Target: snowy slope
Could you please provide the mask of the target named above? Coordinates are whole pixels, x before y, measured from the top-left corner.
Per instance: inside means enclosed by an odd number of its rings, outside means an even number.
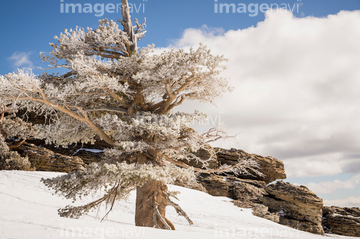
[[[115,211],[110,214],[109,219],[101,223],[96,217],[97,211],[78,220],[58,217],[57,209],[67,205],[72,202],[54,195],[39,181],[43,177],[54,177],[59,173],[41,172],[0,171],[0,239],[31,239],[54,238],[94,238],[98,239],[117,238],[175,239],[186,238],[206,239],[215,238],[288,238],[320,239],[324,237],[295,230],[252,215],[250,209],[241,209],[232,205],[229,198],[216,197],[197,191],[175,186],[168,186],[173,191],[180,191],[179,203],[194,222],[194,226],[189,226],[184,218],[178,216],[173,208],[168,208],[167,216],[175,225],[177,231],[168,231],[149,228],[134,227],[134,193],[128,200],[119,202]],[[332,238],[351,238],[331,235],[327,235]],[[104,210],[99,214],[104,216]]]

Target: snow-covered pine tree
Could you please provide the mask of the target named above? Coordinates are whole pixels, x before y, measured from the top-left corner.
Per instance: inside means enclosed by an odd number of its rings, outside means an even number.
[[[105,203],[112,209],[115,201],[124,198],[133,190],[137,190],[135,224],[141,226],[174,229],[172,223],[165,218],[165,208],[169,205],[174,206],[178,213],[192,223],[184,211],[169,198],[175,195],[168,191],[166,184],[181,181],[187,183],[196,183],[195,172],[218,173],[232,171],[236,173],[248,173],[249,168],[257,168],[253,160],[240,160],[235,166],[225,166],[215,170],[207,169],[208,162],[212,160],[215,153],[208,143],[222,136],[217,130],[212,129],[205,133],[200,134],[190,128],[192,122],[203,119],[204,115],[197,112],[192,114],[175,112],[174,108],[187,100],[210,102],[215,98],[230,90],[227,81],[218,75],[224,68],[225,57],[213,55],[204,45],[187,52],[181,49],[175,49],[157,54],[153,53],[153,45],[138,49],[137,41],[143,37],[145,32],[145,23],[141,24],[135,19],[136,26],[132,24],[127,0],[122,0],[122,20],[118,20],[123,27],[122,31],[114,21],[100,20],[97,29],[84,29],[66,30],[57,37],[58,43],[49,45],[54,49],[48,54],[42,54],[41,58],[49,63],[52,69],[60,69],[61,74],[51,74],[46,71],[39,76],[21,71],[0,77],[0,105],[5,105],[10,112],[30,112],[46,117],[45,123],[31,125],[18,119],[18,128],[26,126],[26,133],[20,134],[14,127],[5,135],[9,138],[16,135],[19,140],[31,137],[44,140],[49,144],[65,147],[79,143],[93,143],[100,139],[108,143],[103,162],[90,164],[84,171],[74,172],[51,179],[43,179],[46,185],[67,198],[75,199],[99,190],[105,193],[100,199],[83,206],[68,206],[58,211],[61,216],[76,218]],[[197,157],[194,153],[201,149],[210,151],[210,157],[206,160]],[[190,167],[185,161],[197,161],[202,163],[202,168]],[[14,122],[13,118],[7,118],[7,122]]]

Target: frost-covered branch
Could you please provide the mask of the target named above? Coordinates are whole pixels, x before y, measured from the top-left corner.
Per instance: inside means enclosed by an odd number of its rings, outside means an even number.
[[[121,7],[122,11],[122,20],[118,19],[118,20],[122,25],[124,29],[124,31],[127,35],[129,39],[129,43],[127,44],[127,48],[130,55],[134,53],[138,50],[137,47],[137,41],[143,37],[146,31],[145,30],[145,26],[146,26],[145,22],[141,24],[140,25],[137,19],[135,19],[136,27],[138,29],[134,29],[134,28],[131,21],[130,10],[129,5],[127,0],[123,0],[121,1],[122,5]]]
[[[10,149],[6,143],[4,138],[0,133],[0,170],[32,170],[31,165],[31,163],[29,162],[27,157],[21,157],[18,153],[14,151],[10,151]]]
[[[113,163],[112,162],[99,164],[93,163],[83,171],[78,172],[74,172],[51,179],[42,179],[46,186],[53,189],[56,193],[61,195],[66,198],[75,200],[84,196],[100,191],[105,192],[103,197],[95,201],[83,206],[75,207],[68,206],[58,211],[61,216],[77,218],[86,213],[91,209],[98,207],[104,202],[111,206],[116,199],[123,199],[127,197],[132,190],[150,180],[159,180],[168,183],[173,183],[177,180],[186,183],[196,183],[195,175],[192,170],[179,168],[175,166],[154,167],[151,165],[141,164]]]
[[[59,210],[61,216],[78,217],[104,203],[108,205],[110,212],[116,200],[124,198],[134,189],[143,189],[146,182],[155,182],[160,197],[166,195],[164,183],[172,183],[176,180],[195,183],[195,172],[216,173],[233,172],[237,174],[257,173],[257,165],[249,159],[240,159],[235,166],[223,166],[218,169],[209,169],[210,163],[216,159],[216,153],[209,143],[227,136],[217,129],[210,129],[207,133],[200,134],[191,128],[193,122],[203,120],[205,115],[196,111],[192,113],[177,112],[175,108],[188,100],[211,102],[217,97],[231,90],[226,79],[221,77],[226,59],[222,56],[212,54],[206,46],[200,44],[198,48],[187,51],[180,49],[174,49],[155,54],[153,45],[139,49],[136,42],[145,35],[145,22],[141,24],[136,20],[132,24],[128,0],[122,0],[122,19],[118,21],[122,24],[123,29],[114,21],[106,19],[100,20],[97,29],[85,28],[67,29],[56,38],[57,43],[50,43],[51,52],[41,54],[41,59],[49,64],[48,69],[59,70],[59,74],[45,72],[39,76],[21,71],[0,76],[0,105],[11,107],[12,117],[2,111],[0,115],[1,129],[1,136],[19,141],[31,138],[43,140],[48,144],[65,147],[74,144],[94,143],[103,139],[108,145],[103,157],[109,160],[89,165],[85,170],[71,173],[52,179],[42,180],[46,185],[57,193],[73,199],[98,191],[103,194],[101,198],[84,206],[74,207],[70,206]],[[192,223],[181,207],[167,198],[165,204],[157,204],[159,198],[155,198],[151,215],[155,220],[146,226],[174,227],[164,216],[164,207],[168,205],[175,207],[176,211]],[[209,156],[206,160],[195,155],[200,150],[206,150]],[[35,122],[24,121],[29,113],[40,121]],[[199,168],[190,167],[194,162]]]

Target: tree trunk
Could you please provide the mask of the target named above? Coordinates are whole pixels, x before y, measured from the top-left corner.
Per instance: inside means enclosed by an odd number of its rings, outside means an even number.
[[[150,180],[141,187],[137,188],[136,202],[135,221],[136,226],[149,227],[153,227],[163,229],[175,230],[174,225],[165,217],[166,207],[168,205],[169,199],[167,192],[168,188],[163,182],[155,180]]]

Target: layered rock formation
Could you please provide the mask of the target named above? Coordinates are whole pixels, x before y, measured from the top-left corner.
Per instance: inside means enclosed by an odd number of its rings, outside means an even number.
[[[276,212],[280,217],[279,223],[285,225],[304,231],[324,235],[324,232],[322,226],[322,213],[323,201],[305,186],[295,186],[279,180],[276,184],[268,185],[265,189],[267,194],[260,198],[261,203],[268,207],[270,212]]]
[[[323,223],[324,229],[326,233],[331,233],[343,235],[347,236],[360,237],[360,208],[342,208],[333,206],[331,207],[323,207]]]
[[[253,211],[253,215],[264,218],[265,219],[278,223],[280,222],[280,215],[277,213],[273,213],[269,212],[269,208],[264,205],[259,204],[255,206],[254,205]]]
[[[304,186],[296,186],[280,181],[274,184],[268,185],[263,181],[259,181],[246,179],[240,179],[233,176],[205,175],[203,173],[198,179],[200,183],[204,186],[208,193],[214,196],[226,196],[234,199],[234,205],[244,208],[253,208],[253,214],[266,219],[304,231],[323,235],[322,222],[322,210],[323,204],[322,199],[319,198],[312,192]]]
[[[245,179],[240,179],[233,176],[222,176],[210,174],[201,174],[198,178],[198,180],[208,193],[214,196],[222,196],[229,197],[236,200],[234,203],[238,206],[252,208],[254,203],[259,203],[258,199],[264,194],[266,194],[265,188],[266,184],[264,181],[260,181]]]
[[[82,170],[86,166],[82,159],[76,156],[68,156],[56,153],[44,147],[40,147],[33,144],[29,144],[27,143],[18,148],[17,150],[20,155],[24,157],[28,157],[32,167],[38,171],[45,171],[68,172]]]
[[[279,179],[286,179],[286,175],[284,165],[281,161],[275,158],[271,157],[265,157],[260,155],[254,154],[250,154],[242,150],[235,149],[231,149],[213,148],[217,155],[213,156],[215,160],[209,162],[208,168],[215,169],[223,165],[229,165],[231,166],[237,164],[241,160],[251,159],[258,163],[259,167],[259,171],[264,175],[263,177],[256,174],[250,171],[251,175],[238,175],[237,178],[255,180],[259,181],[263,181],[267,184]],[[206,161],[210,156],[209,152],[205,150],[200,150],[194,154],[196,155]],[[183,161],[191,166],[201,168],[202,166],[201,162],[191,162]],[[231,176],[231,173],[226,174]]]
[[[219,165],[233,165],[237,163],[240,158],[250,158],[257,162],[259,166],[259,171],[264,174],[264,178],[255,174],[251,175],[246,175],[238,176],[241,178],[254,180],[263,181],[267,184],[272,182],[278,179],[286,179],[286,175],[284,165],[281,161],[275,158],[271,157],[265,157],[258,155],[254,154],[250,154],[242,150],[234,149],[226,149],[216,148],[217,161],[219,162]]]

